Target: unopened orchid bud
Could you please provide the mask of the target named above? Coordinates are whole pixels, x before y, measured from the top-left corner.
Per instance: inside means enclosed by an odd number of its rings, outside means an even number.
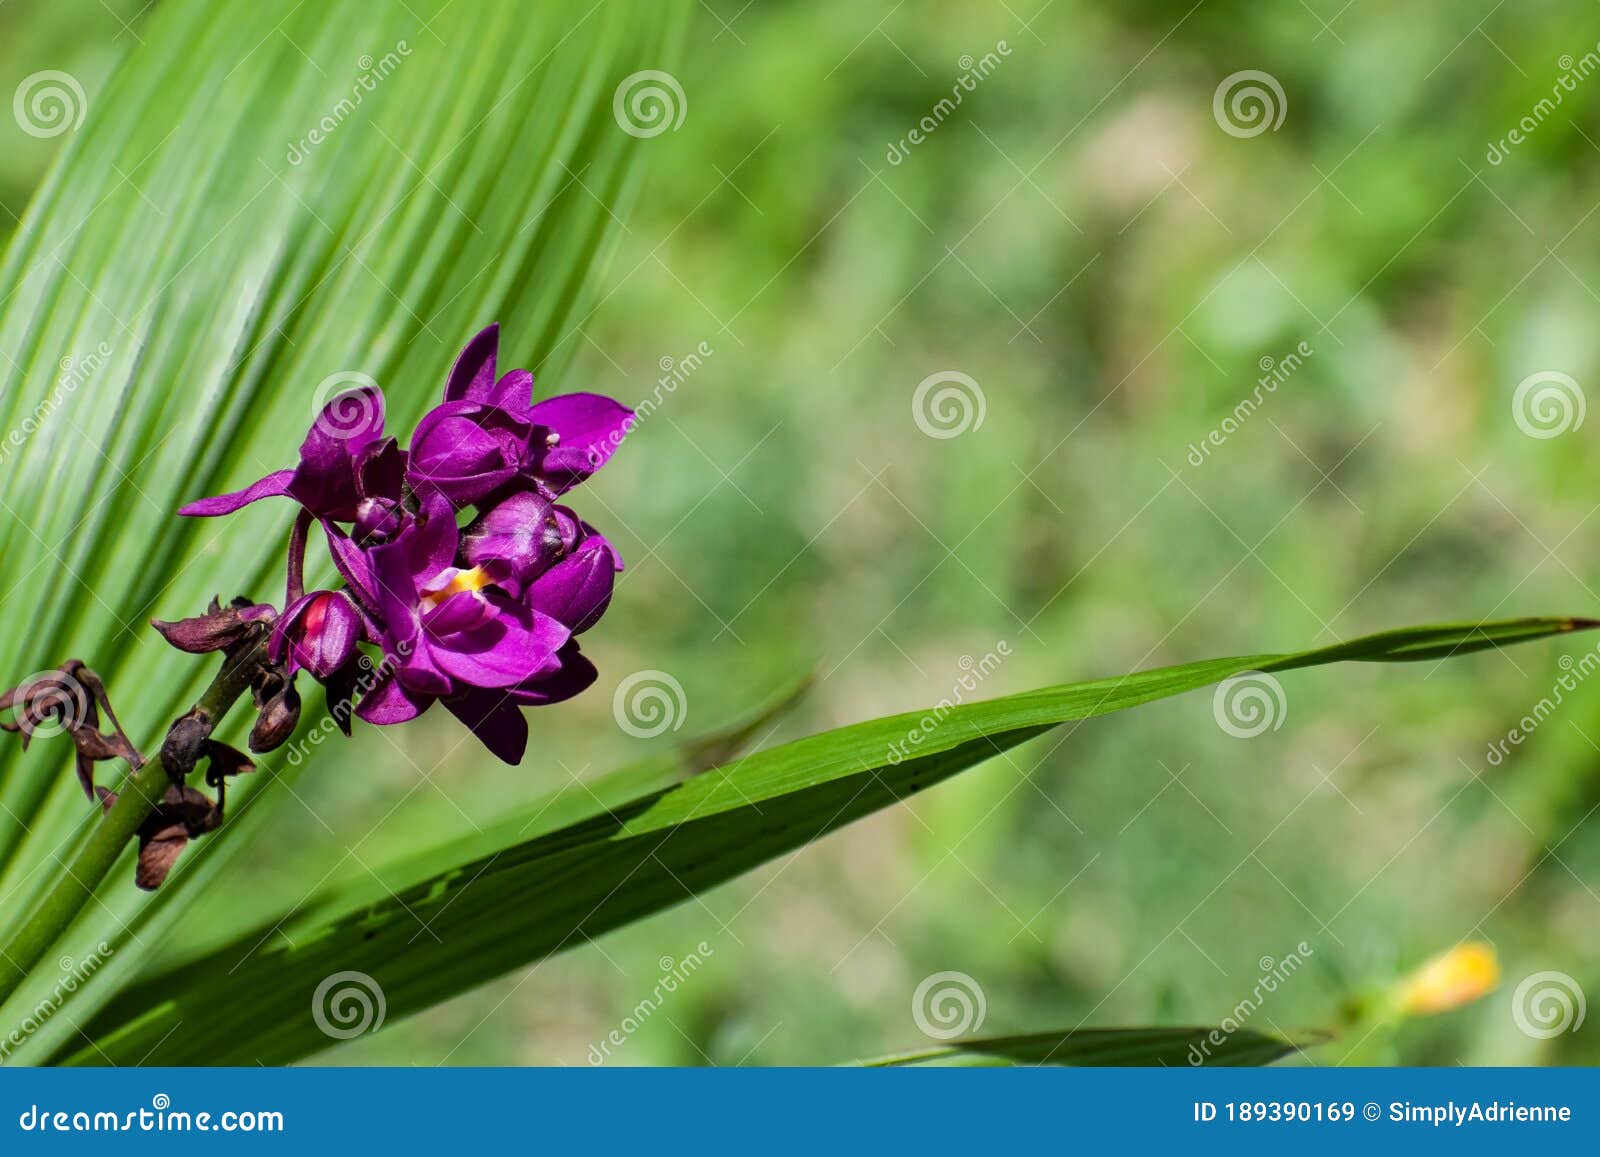
[[[353,600],[343,592],[320,590],[302,596],[289,605],[273,627],[268,653],[272,663],[283,664],[289,677],[302,668],[309,671],[314,679],[325,680],[350,660],[364,634],[363,619]]]

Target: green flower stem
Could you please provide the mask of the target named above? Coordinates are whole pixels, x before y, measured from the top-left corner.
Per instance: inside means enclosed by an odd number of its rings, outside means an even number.
[[[163,797],[172,781],[159,752],[131,776],[118,798],[44,900],[0,952],[0,1006],[8,1000],[73,921],[114,866],[123,850]],[[239,698],[249,690],[251,675],[260,657],[258,648],[225,657],[221,668],[194,706],[216,726]]]

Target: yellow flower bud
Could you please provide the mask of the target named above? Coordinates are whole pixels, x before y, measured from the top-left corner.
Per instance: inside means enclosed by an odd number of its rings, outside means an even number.
[[[1398,1009],[1408,1015],[1427,1015],[1448,1011],[1478,999],[1493,990],[1498,985],[1500,973],[1497,957],[1492,947],[1482,942],[1466,942],[1431,959],[1400,982],[1393,991]]]

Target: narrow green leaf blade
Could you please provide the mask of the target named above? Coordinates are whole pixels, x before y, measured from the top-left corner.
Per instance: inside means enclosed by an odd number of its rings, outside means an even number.
[[[1060,725],[1164,698],[1252,671],[1287,670],[1336,662],[1426,660],[1593,627],[1586,619],[1527,619],[1393,631],[1314,651],[1211,660],[952,707],[927,728],[931,713],[897,715],[824,733],[764,751],[417,883],[392,897],[297,933],[293,945],[247,938],[132,988],[84,1031],[95,1041],[64,1056],[74,1063],[278,1063],[303,1057],[329,1044],[312,1015],[316,986],[336,971],[363,971],[382,988],[391,1022],[515,968],[670,906]],[[924,736],[904,755],[909,734]]]
[[[854,1063],[869,1067],[985,1067],[1031,1065],[1118,1067],[1237,1067],[1266,1065],[1326,1040],[1321,1033],[1308,1033],[1293,1037],[1245,1029],[1228,1032],[1212,1027],[1154,1027],[1146,1028],[1091,1028],[959,1041],[947,1045]]]

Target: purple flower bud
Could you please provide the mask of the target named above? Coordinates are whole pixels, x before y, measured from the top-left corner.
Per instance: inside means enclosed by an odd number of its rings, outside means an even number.
[[[565,552],[551,502],[536,493],[523,491],[510,495],[478,516],[461,534],[461,550],[466,563],[489,571],[513,595],[520,594],[522,588],[533,576],[546,569]]]
[[[268,646],[268,657],[275,663],[284,663],[289,677],[302,668],[319,680],[325,680],[350,660],[366,631],[362,614],[350,597],[342,592],[321,590],[310,592],[289,605],[274,627]]]
[[[616,574],[622,569],[621,560],[609,542],[602,535],[592,534],[582,542],[572,554],[544,572],[529,586],[526,597],[529,604],[567,626],[574,635],[589,629],[603,614],[610,602]]]
[[[205,614],[172,622],[151,619],[151,623],[174,648],[193,654],[203,654],[230,648],[249,637],[262,626],[270,626],[276,615],[276,609],[266,604],[233,604],[222,608],[214,599],[211,609]]]

